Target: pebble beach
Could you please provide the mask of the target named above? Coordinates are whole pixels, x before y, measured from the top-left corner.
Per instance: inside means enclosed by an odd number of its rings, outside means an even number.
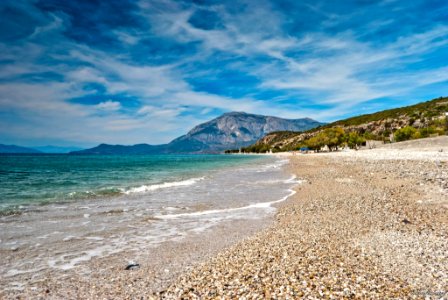
[[[302,180],[295,188],[297,193],[284,202],[276,204],[278,210],[273,218],[247,223],[243,222],[223,224],[212,232],[206,232],[187,242],[168,244],[147,258],[140,269],[124,271],[119,267],[106,268],[100,260],[92,263],[93,274],[86,278],[81,275],[49,278],[19,293],[9,292],[1,296],[6,299],[199,299],[447,299],[448,291],[448,137],[396,144],[381,148],[347,152],[289,155],[288,171]],[[107,264],[114,266],[114,257],[110,257]]]
[[[448,291],[448,144],[447,137],[410,143],[389,147],[355,152],[302,155],[292,156],[290,168],[305,181],[297,190],[297,195],[280,208],[272,227],[224,251],[213,259],[182,276],[167,289],[157,294],[154,298],[173,299],[187,298],[192,299],[420,299],[446,299]]]

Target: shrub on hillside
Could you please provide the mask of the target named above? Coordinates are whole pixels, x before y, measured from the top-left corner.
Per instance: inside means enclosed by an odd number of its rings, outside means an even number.
[[[412,138],[418,138],[417,136],[418,130],[411,126],[406,126],[396,131],[394,135],[397,142],[404,141],[408,140]]]

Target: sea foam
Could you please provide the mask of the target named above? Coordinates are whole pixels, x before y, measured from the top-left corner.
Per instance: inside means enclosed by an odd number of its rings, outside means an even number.
[[[189,213],[174,214],[156,215],[155,218],[162,219],[172,219],[186,217],[191,217],[207,215],[214,214],[222,214],[257,208],[270,208],[274,204],[280,203],[286,200],[290,197],[297,193],[295,190],[289,189],[289,194],[277,200],[268,202],[262,202],[256,203],[241,207],[223,209],[219,209],[200,211]]]
[[[200,181],[206,178],[204,177],[201,177],[197,178],[192,178],[185,180],[182,181],[166,182],[159,184],[148,185],[144,185],[137,187],[131,188],[123,191],[124,194],[140,193],[154,191],[160,189],[183,186],[188,186],[193,185],[199,181]]]

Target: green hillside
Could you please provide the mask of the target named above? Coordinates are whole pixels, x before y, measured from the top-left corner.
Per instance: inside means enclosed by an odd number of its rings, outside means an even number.
[[[382,141],[386,143],[446,134],[448,127],[446,112],[448,112],[448,97],[441,97],[439,98],[409,106],[391,109],[378,112],[349,118],[324,125],[314,129],[302,132],[290,132],[286,131],[270,133],[253,145],[242,149],[243,152],[264,152],[272,150],[273,152],[282,151],[297,150],[304,147],[314,150],[318,150],[326,145],[332,150],[347,146],[351,148],[357,148],[367,140],[375,140]]]
[[[337,121],[331,124],[332,127],[337,126],[342,126],[357,125],[364,124],[370,122],[383,120],[388,119],[395,119],[399,118],[404,115],[408,116],[415,119],[422,118],[432,118],[440,115],[448,111],[448,97],[441,97],[428,101],[419,103],[414,105],[386,110],[370,114],[367,114],[350,118],[343,120]]]

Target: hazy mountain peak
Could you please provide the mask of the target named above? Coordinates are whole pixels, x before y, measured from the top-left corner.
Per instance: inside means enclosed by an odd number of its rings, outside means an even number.
[[[82,150],[82,148],[74,146],[59,146],[51,145],[48,145],[44,146],[34,147],[34,149],[38,150],[44,153],[68,153],[72,151],[77,151]]]
[[[26,147],[23,147],[15,145],[10,145],[0,144],[0,153],[41,153],[41,152],[35,149]]]

